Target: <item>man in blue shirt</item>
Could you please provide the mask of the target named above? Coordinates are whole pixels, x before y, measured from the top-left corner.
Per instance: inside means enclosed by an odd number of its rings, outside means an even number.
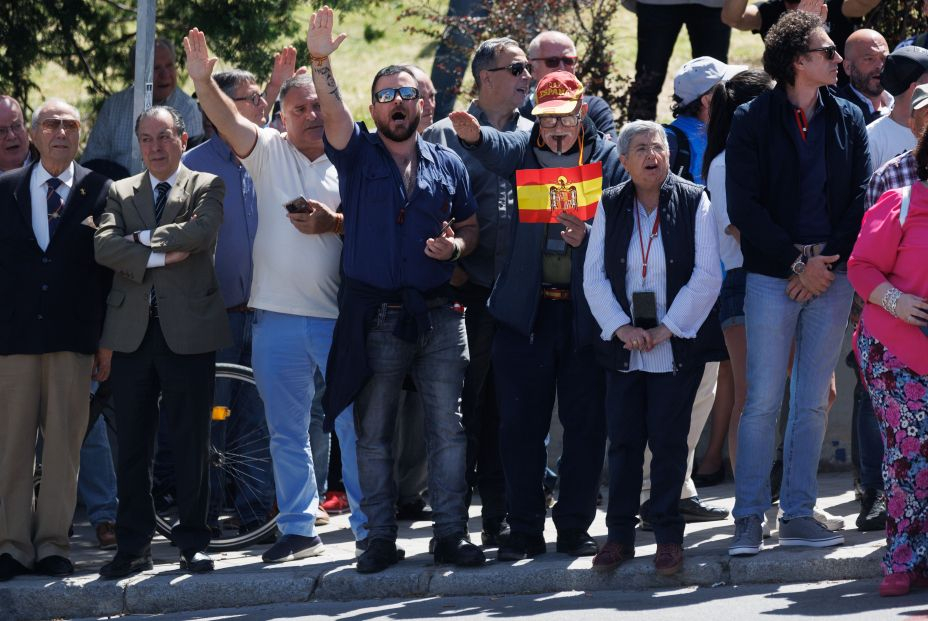
[[[397,529],[394,511],[396,497],[391,446],[399,395],[407,372],[412,376],[426,412],[425,427],[429,457],[429,482],[435,534],[434,560],[464,566],[483,565],[485,555],[466,539],[465,439],[459,404],[468,355],[463,313],[450,303],[449,283],[456,260],[476,246],[478,227],[467,172],[460,158],[448,149],[425,142],[416,133],[423,108],[415,76],[400,65],[380,69],[373,82],[370,112],[378,131],[370,134],[363,123],[356,123],[343,102],[328,59],[347,36],[332,37],[333,11],[326,6],[311,16],[307,44],[325,132],[325,151],[337,170],[344,217],[343,281],[340,293],[340,310],[326,375],[327,389],[323,404],[329,424],[353,400],[358,434],[357,451],[363,510],[368,519],[370,543],[356,566],[362,574],[381,571],[399,560],[395,545]]]

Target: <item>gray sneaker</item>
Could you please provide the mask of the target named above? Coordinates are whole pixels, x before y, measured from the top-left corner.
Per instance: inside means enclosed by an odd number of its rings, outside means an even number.
[[[780,520],[778,536],[780,546],[827,547],[841,545],[845,542],[843,535],[831,531],[824,525],[810,516],[790,519],[790,521]]]
[[[755,555],[763,548],[762,522],[757,516],[749,516],[735,519],[735,534],[729,549],[729,556],[746,556]]]

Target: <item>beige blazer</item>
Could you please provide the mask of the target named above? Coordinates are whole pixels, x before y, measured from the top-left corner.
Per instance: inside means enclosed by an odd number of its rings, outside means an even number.
[[[222,205],[225,189],[222,180],[214,175],[189,170],[181,164],[176,181],[169,194],[160,225],[155,223],[153,191],[148,172],[113,183],[109,192],[106,208],[94,237],[95,257],[97,262],[114,270],[113,286],[108,296],[101,346],[125,353],[136,351],[143,339],[149,322],[149,292],[154,287],[158,302],[159,321],[167,344],[174,353],[195,354],[218,350],[231,343],[228,321],[213,265],[216,242],[222,218]],[[149,269],[147,265],[151,252],[189,251],[189,257],[177,263]],[[126,239],[126,235],[145,230],[151,230],[151,247]]]

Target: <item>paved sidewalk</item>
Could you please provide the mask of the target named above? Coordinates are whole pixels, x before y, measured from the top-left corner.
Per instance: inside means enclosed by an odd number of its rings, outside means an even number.
[[[514,563],[497,563],[494,550],[487,550],[488,564],[476,570],[434,565],[426,547],[432,531],[428,522],[401,523],[399,538],[408,555],[405,560],[381,574],[361,575],[354,570],[354,543],[345,516],[333,516],[330,525],[319,529],[327,549],[321,557],[276,565],[264,565],[259,558],[266,546],[214,555],[218,570],[207,575],[191,575],[179,572],[176,550],[159,536],[153,546],[154,570],[117,582],[99,580],[96,571],[113,553],[98,550],[92,529],[85,523],[76,525],[72,546],[77,575],[65,580],[28,576],[0,584],[0,619],[46,619],[213,609],[273,603],[447,595],[479,595],[608,590],[642,590],[686,585],[708,587],[724,584],[808,582],[879,577],[885,537],[881,532],[859,533],[853,525],[859,507],[853,496],[851,473],[819,475],[819,506],[846,519],[845,546],[825,549],[780,549],[776,544],[776,530],[761,555],[750,558],[729,559],[726,546],[733,531],[733,520],[688,525],[684,542],[686,559],[683,572],[671,578],[658,577],[653,570],[654,539],[651,533],[639,531],[636,558],[608,576],[592,572],[590,557],[577,559],[553,552],[556,532],[550,519],[547,523],[548,554]],[[703,490],[702,500],[732,508],[734,485],[730,482]],[[604,505],[590,532],[602,543],[606,533]],[[470,527],[473,540],[479,542],[479,507],[472,507]],[[767,516],[774,519],[775,508]]]

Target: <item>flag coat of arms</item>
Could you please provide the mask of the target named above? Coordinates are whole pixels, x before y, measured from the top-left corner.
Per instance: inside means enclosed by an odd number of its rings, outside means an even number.
[[[519,221],[523,223],[556,223],[558,214],[567,213],[585,221],[593,218],[602,193],[602,162],[596,162],[576,167],[566,168],[525,169],[516,171],[516,185],[519,215]]]

